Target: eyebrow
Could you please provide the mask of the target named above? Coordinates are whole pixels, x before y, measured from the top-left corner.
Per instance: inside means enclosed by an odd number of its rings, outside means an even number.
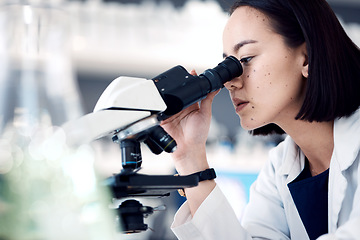
[[[246,40],[242,41],[236,44],[235,45],[233,48],[233,52],[238,52],[240,48],[244,46],[245,45],[254,43],[258,43],[257,42],[256,40]],[[228,55],[225,53],[223,53],[223,57],[226,58]]]

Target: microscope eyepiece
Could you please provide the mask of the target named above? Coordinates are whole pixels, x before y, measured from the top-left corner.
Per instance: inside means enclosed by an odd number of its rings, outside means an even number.
[[[225,60],[218,64],[215,68],[206,70],[198,77],[203,77],[207,78],[211,86],[212,91],[218,90],[219,89],[223,87],[223,84],[232,79],[241,75],[243,71],[242,66],[239,60],[232,56],[228,56]]]
[[[165,111],[159,114],[159,120],[163,120],[175,114],[206,97],[208,93],[215,91],[219,89],[223,88],[223,84],[241,75],[243,71],[242,66],[239,60],[233,56],[229,56],[214,68],[206,70],[198,76],[194,76],[189,73],[181,66],[176,66],[152,79],[154,82],[167,107]]]

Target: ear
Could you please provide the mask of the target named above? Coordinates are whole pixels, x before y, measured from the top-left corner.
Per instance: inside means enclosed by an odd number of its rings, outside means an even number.
[[[307,59],[305,59],[302,71],[302,75],[306,78],[308,78],[308,65],[309,67],[308,61],[308,57],[306,54],[305,58]]]
[[[306,43],[304,43],[300,46],[302,57],[302,73],[303,77],[308,78],[308,64],[309,66],[308,55],[306,45]]]

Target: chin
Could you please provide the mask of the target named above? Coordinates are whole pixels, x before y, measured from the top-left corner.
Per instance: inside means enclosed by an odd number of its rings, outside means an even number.
[[[258,119],[256,120],[252,117],[240,117],[240,122],[241,126],[244,130],[251,131],[265,126],[269,124],[269,122],[264,120],[260,121]]]
[[[240,121],[241,126],[244,130],[249,131],[256,129],[262,126],[263,125],[259,125],[249,122],[251,123],[244,121]]]

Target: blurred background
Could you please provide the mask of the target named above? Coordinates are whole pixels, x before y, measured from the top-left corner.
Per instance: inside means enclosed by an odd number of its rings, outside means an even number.
[[[91,112],[101,94],[111,81],[120,76],[144,77],[150,79],[176,65],[182,65],[188,70],[195,69],[199,74],[206,69],[215,67],[222,59],[222,31],[228,17],[227,11],[234,1],[228,0],[100,0],[67,1],[52,1],[65,11],[69,22],[69,31],[70,57],[74,79],[82,108],[84,113]],[[252,137],[240,128],[239,120],[233,109],[228,93],[225,88],[216,96],[213,106],[213,120],[207,144],[210,164],[216,169],[218,176],[217,181],[229,199],[240,220],[243,208],[248,200],[248,190],[267,157],[268,150],[282,140],[282,136],[264,137]],[[141,199],[142,204],[154,206],[166,205],[168,210],[155,213],[145,220],[152,230],[137,234],[122,236],[122,239],[160,239],[165,240],[176,239],[169,229],[174,213],[184,199],[175,193],[168,198],[158,199]],[[356,44],[360,47],[360,0],[328,0],[338,16],[347,32]],[[101,139],[94,144],[97,154],[97,167],[104,176],[119,172],[121,168],[120,149],[108,139]],[[144,147],[143,152],[143,172],[151,174],[171,174],[175,171],[169,155],[164,153],[156,157]]]

